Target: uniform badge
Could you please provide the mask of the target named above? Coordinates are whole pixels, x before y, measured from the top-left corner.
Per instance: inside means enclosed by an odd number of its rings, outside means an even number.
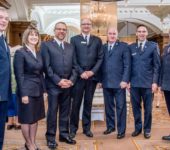
[[[132,56],[136,55],[138,53],[134,52],[136,53],[132,53]]]
[[[83,41],[81,41],[81,44],[87,44],[87,42]]]

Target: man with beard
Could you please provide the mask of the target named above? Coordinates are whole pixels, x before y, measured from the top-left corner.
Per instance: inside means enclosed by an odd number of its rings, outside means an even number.
[[[64,41],[67,31],[67,27],[65,23],[63,22],[58,22],[55,26],[54,31],[55,35],[54,39],[46,42],[42,43],[41,47],[41,51],[43,59],[45,75],[47,89],[48,97],[48,101],[47,124],[47,129],[46,134],[47,146],[50,148],[56,148],[57,144],[55,140],[56,138],[57,118],[57,114],[59,108],[59,141],[61,142],[65,142],[69,144],[76,144],[76,141],[71,139],[69,136],[69,121],[70,99],[70,89],[73,85],[76,79],[76,73],[74,64],[74,50],[71,44],[68,43]]]

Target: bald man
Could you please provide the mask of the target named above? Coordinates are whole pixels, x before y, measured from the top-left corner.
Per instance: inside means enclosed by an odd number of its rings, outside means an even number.
[[[117,122],[117,139],[121,139],[125,136],[126,124],[126,88],[129,82],[130,72],[130,53],[127,44],[122,42],[118,41],[118,32],[116,28],[114,27],[109,27],[107,31],[107,37],[108,43],[104,44],[102,48],[104,52],[104,58],[101,69],[101,81],[103,89],[105,106],[106,116],[106,122],[107,128],[104,132],[105,135],[109,134],[115,131],[115,122]],[[117,115],[115,118],[115,114]]]

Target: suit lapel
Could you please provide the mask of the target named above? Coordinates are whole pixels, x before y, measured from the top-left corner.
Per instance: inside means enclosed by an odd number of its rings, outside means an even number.
[[[26,52],[35,60],[38,61],[32,53],[26,46],[25,48]]]
[[[63,51],[66,52],[67,48],[68,50],[66,42],[63,42],[64,46],[64,47]]]
[[[139,49],[137,41],[135,44],[135,52],[138,54],[140,54],[140,50]]]
[[[91,34],[90,37],[88,45],[90,47],[93,42],[94,38],[93,34],[92,36]]]
[[[110,56],[117,50],[118,42],[117,40],[112,48],[111,52],[109,53],[109,57]],[[108,48],[108,43],[107,45],[107,50]]]
[[[55,39],[52,41],[52,46],[53,44],[54,48],[61,52],[63,52],[63,51],[59,46]],[[65,48],[65,43],[64,45],[64,50]]]

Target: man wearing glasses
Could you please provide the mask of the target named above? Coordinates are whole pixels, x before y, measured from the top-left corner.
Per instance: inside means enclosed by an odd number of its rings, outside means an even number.
[[[47,128],[46,135],[47,145],[50,149],[54,149],[58,146],[55,140],[56,138],[57,121],[57,117],[58,107],[59,109],[59,141],[61,142],[65,142],[69,144],[76,144],[76,141],[70,138],[69,135],[69,121],[70,99],[70,89],[73,85],[76,79],[76,73],[74,60],[74,50],[72,45],[64,41],[67,31],[67,27],[65,23],[63,22],[59,22],[55,24],[54,32],[55,36],[53,40],[42,43],[41,47],[41,51],[43,60],[45,75],[47,89],[48,95],[48,101],[47,124]]]
[[[98,71],[101,65],[103,58],[103,52],[101,48],[102,43],[100,38],[90,34],[92,27],[92,23],[90,19],[86,18],[81,20],[81,34],[75,36],[71,38],[71,42],[74,48],[76,56],[76,60],[77,64],[76,66],[76,70],[78,74],[78,77],[72,92],[72,98],[73,98],[71,115],[70,122],[70,137],[74,138],[78,129],[80,108],[82,101],[82,100],[84,96],[83,107],[83,114],[82,119],[83,133],[88,137],[93,137],[93,134],[90,129],[91,129],[91,115],[92,101],[98,79]]]
[[[137,42],[132,44],[129,46],[131,53],[131,70],[130,89],[132,106],[135,124],[135,129],[133,133],[132,134],[133,137],[138,136],[142,131],[142,127],[144,131],[144,138],[148,139],[151,135],[152,113],[152,108],[153,94],[157,89],[158,85],[158,81],[160,69],[160,62],[159,49],[157,43],[151,42],[152,41],[147,41],[148,32],[147,27],[143,25],[139,25],[137,28],[136,34],[137,38]],[[144,124],[142,124],[142,120],[141,103],[143,99],[144,113]]]

